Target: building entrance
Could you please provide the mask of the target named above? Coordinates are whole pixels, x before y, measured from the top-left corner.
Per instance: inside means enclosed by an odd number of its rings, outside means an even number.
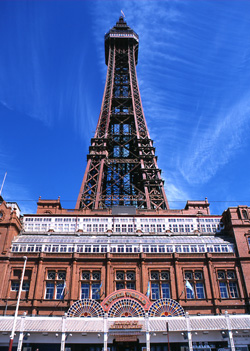
[[[113,345],[112,346],[112,351],[141,351],[141,346],[138,341],[122,341],[124,342],[118,341],[114,341]]]

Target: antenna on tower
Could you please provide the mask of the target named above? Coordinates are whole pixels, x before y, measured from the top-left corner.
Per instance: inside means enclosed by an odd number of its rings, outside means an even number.
[[[0,191],[0,197],[2,192],[2,191],[5,181],[7,174],[7,172],[6,172],[4,177]]]
[[[124,19],[125,17],[125,15],[123,11],[121,9],[121,14],[123,17]]]

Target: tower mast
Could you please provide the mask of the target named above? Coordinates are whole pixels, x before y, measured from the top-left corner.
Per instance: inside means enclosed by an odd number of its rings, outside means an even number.
[[[153,142],[150,138],[143,111],[136,73],[136,66],[138,59],[139,36],[127,25],[122,15],[116,24],[105,36],[105,60],[108,67],[106,81],[100,114],[94,138],[91,139],[91,144],[87,158],[87,165],[75,209],[103,209],[115,206],[134,206],[140,209],[169,209],[160,170],[157,165]]]

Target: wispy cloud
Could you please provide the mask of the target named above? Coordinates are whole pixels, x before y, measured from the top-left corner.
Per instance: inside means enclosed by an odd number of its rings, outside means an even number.
[[[191,184],[205,183],[212,177],[215,175],[219,168],[228,163],[235,153],[237,153],[239,148],[244,147],[244,139],[248,138],[250,130],[250,94],[234,105],[220,111],[216,117],[217,123],[216,125],[212,124],[202,132],[197,130],[188,149],[185,153],[186,157],[184,161],[178,160],[179,167],[184,178]]]

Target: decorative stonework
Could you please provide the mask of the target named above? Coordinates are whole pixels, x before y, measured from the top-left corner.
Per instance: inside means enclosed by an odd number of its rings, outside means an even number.
[[[82,299],[84,300],[79,300],[72,305],[69,309],[67,315],[69,317],[104,317],[104,312],[102,307],[99,302],[96,301],[91,299]]]
[[[148,313],[149,317],[158,317],[181,316],[185,316],[185,314],[184,310],[179,303],[172,299],[160,299],[156,301],[151,305],[151,306]]]

